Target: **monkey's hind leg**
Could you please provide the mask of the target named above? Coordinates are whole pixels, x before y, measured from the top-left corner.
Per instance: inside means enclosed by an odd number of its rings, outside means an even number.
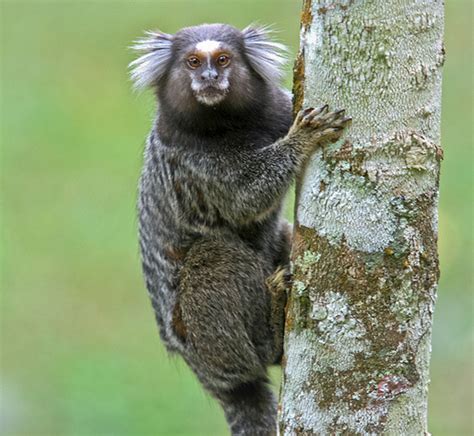
[[[280,364],[283,353],[284,332],[285,322],[285,309],[287,301],[287,297],[291,286],[291,274],[288,267],[279,266],[275,271],[275,272],[266,279],[266,285],[271,297],[271,324],[273,328],[274,340],[274,356],[272,360],[274,364]]]
[[[239,240],[216,241],[203,239],[192,246],[187,255],[180,275],[179,302],[182,321],[186,328],[185,349],[183,356],[203,385],[221,403],[233,436],[270,436],[276,433],[276,400],[267,383],[267,369],[273,354],[273,334],[270,324],[270,299],[265,284],[264,272],[257,254]]]

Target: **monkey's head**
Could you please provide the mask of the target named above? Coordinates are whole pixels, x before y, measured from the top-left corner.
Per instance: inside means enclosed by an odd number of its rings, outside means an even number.
[[[144,54],[130,64],[132,71],[132,78],[137,88],[152,87],[157,89],[159,97],[178,110],[224,105],[235,108],[244,107],[259,98],[258,91],[262,84],[276,85],[281,77],[281,68],[285,61],[286,46],[271,40],[268,28],[254,26],[250,26],[241,31],[234,27],[223,24],[205,24],[199,26],[184,28],[173,35],[156,32],[148,32],[147,37],[138,41],[133,48]]]

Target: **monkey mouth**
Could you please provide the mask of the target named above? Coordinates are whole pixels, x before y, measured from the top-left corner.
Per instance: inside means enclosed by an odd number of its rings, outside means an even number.
[[[210,106],[220,103],[224,100],[227,93],[227,88],[223,89],[219,87],[213,86],[207,86],[194,92],[196,99],[201,103]]]

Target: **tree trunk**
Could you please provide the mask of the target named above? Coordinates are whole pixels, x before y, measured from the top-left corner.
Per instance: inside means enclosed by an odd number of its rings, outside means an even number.
[[[287,310],[284,367],[279,426],[281,434],[330,435],[334,434],[355,435],[384,434],[401,436],[427,434],[427,396],[432,318],[439,272],[437,252],[437,216],[439,165],[442,154],[440,146],[441,69],[443,62],[443,1],[437,0],[306,0],[303,7],[300,52],[295,68],[295,109],[329,103],[331,108],[345,108],[353,123],[344,139],[314,154],[303,178],[298,182],[293,253],[294,283]]]

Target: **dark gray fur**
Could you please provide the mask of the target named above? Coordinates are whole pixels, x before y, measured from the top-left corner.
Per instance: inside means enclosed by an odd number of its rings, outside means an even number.
[[[206,389],[221,403],[233,435],[268,435],[276,433],[276,401],[268,386],[267,366],[280,360],[282,348],[286,278],[289,263],[290,235],[288,224],[280,219],[282,200],[292,180],[302,169],[307,158],[322,141],[337,138],[348,121],[341,112],[328,112],[327,107],[301,112],[292,127],[291,104],[289,93],[280,88],[273,79],[279,75],[282,47],[270,41],[264,28],[238,30],[228,25],[216,24],[186,28],[173,35],[157,33],[140,43],[145,53],[132,67],[141,69],[134,77],[139,85],[152,85],[157,92],[159,112],[147,142],[138,200],[140,245],[145,279],[163,341],[169,351],[179,353],[190,366]],[[212,105],[199,103],[190,83],[201,79],[186,66],[186,58],[196,43],[205,40],[219,40],[233,59],[226,72],[217,68],[220,80],[226,77],[230,84],[222,101]],[[211,94],[221,92],[206,88]],[[208,84],[219,88],[218,82]]]

